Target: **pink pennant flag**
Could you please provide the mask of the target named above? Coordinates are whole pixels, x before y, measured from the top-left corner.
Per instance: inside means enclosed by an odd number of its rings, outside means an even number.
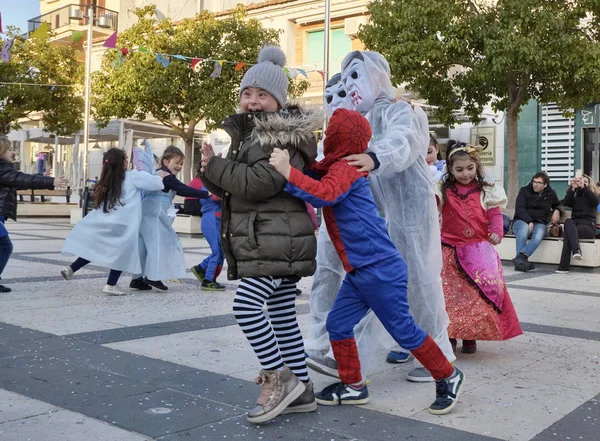
[[[321,76],[324,81],[324,71],[319,71],[321,70],[317,71]]]
[[[117,38],[117,32],[115,32],[104,42],[103,46],[109,48],[116,48]]]
[[[2,22],[1,11],[0,13],[0,33],[3,33],[2,26]]]

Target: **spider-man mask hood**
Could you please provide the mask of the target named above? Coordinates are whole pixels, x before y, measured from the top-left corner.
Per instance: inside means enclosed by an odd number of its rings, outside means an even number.
[[[318,163],[315,168],[317,172],[326,173],[330,166],[342,158],[350,155],[363,153],[367,150],[372,131],[369,123],[359,112],[345,109],[336,109],[333,114],[326,131],[323,145],[325,158]]]

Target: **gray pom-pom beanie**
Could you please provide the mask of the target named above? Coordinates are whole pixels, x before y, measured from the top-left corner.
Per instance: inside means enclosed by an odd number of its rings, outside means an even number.
[[[284,52],[278,46],[266,46],[259,52],[258,63],[250,68],[243,77],[240,87],[240,97],[245,88],[254,87],[262,89],[271,94],[280,106],[284,107],[287,101],[288,78],[283,69],[285,65],[286,59]]]

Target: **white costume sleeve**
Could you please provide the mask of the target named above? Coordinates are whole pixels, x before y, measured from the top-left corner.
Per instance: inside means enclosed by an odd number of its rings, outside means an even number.
[[[427,144],[423,138],[424,134],[428,134],[427,118],[423,111],[418,107],[413,111],[408,103],[400,101],[391,105],[384,110],[379,120],[382,124],[383,133],[379,136],[373,137],[369,144],[369,151],[375,153],[380,163],[380,168],[371,172],[376,175],[403,171],[409,167],[417,160],[426,156]]]
[[[135,187],[142,190],[151,191],[158,191],[164,188],[163,180],[159,176],[153,175],[143,171],[133,170],[129,172],[130,176]]]
[[[482,204],[484,209],[488,210],[495,207],[506,208],[507,202],[507,197],[503,186],[493,185],[490,187],[485,187],[485,194],[482,194]]]

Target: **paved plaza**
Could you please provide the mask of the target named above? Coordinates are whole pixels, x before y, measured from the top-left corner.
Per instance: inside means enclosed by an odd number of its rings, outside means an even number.
[[[258,427],[247,423],[245,415],[260,392],[252,380],[259,372],[257,361],[231,314],[231,303],[237,284],[223,279],[228,291],[204,293],[190,271],[186,280],[167,282],[170,291],[132,292],[123,297],[110,297],[101,293],[108,271],[89,265],[65,282],[58,271],[71,260],[60,255],[63,241],[71,228],[65,219],[25,219],[7,224],[15,249],[2,281],[14,290],[0,297],[0,441],[100,441],[185,440],[338,441],[342,440],[483,441],[499,440],[534,441],[600,440],[600,273],[578,272],[556,276],[548,266],[529,273],[515,273],[508,264],[505,269],[507,283],[525,332],[521,337],[507,342],[479,342],[477,355],[458,354],[457,364],[466,374],[466,384],[459,403],[449,416],[433,416],[425,410],[434,398],[434,384],[411,384],[404,379],[411,366],[385,364],[385,348],[379,348],[370,379],[371,402],[365,406],[321,407],[313,414],[285,415]],[[202,237],[181,237],[188,268],[202,260],[210,251]],[[299,320],[303,331],[307,331],[309,279],[301,280],[302,295],[298,298]],[[317,389],[330,383],[327,377],[312,374]],[[125,274],[120,284],[128,287],[130,277]]]

